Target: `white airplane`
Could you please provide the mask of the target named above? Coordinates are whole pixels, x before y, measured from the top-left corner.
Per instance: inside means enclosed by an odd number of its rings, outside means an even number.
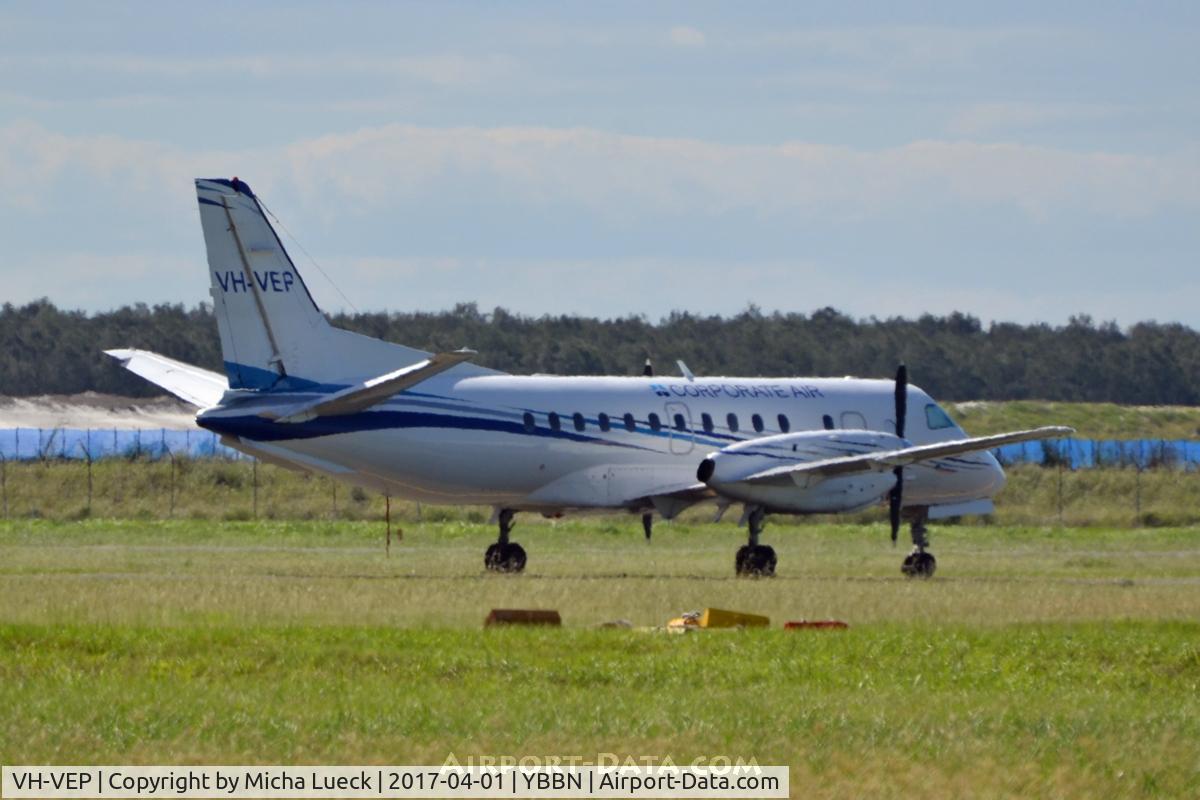
[[[734,559],[738,575],[774,575],[776,552],[759,541],[765,514],[839,513],[888,503],[894,543],[903,516],[911,521],[913,549],[903,563],[905,575],[929,577],[937,564],[927,545],[926,520],[992,511],[991,497],[1005,485],[1003,470],[987,449],[1013,442],[1062,436],[1073,429],[1055,426],[970,439],[924,391],[909,384],[902,366],[894,381],[845,378],[697,378],[685,369],[682,378],[515,376],[474,365],[469,349],[434,354],[334,328],[319,310],[249,186],[236,178],[195,181],[225,370],[225,376],[139,349],[109,350],[125,367],[200,408],[195,421],[227,444],[257,458],[422,502],[493,506],[500,537],[484,554],[487,570],[520,572],[527,555],[509,536],[516,511],[549,515],[605,509],[643,513],[648,537],[650,513],[669,519],[697,502],[716,502],[720,514],[733,503],[743,504],[750,537]]]

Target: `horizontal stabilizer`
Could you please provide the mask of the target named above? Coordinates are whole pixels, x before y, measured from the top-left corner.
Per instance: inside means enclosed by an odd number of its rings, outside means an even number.
[[[753,483],[771,482],[785,476],[796,480],[812,476],[822,478],[838,475],[865,472],[881,472],[922,462],[980,451],[1018,442],[1057,438],[1075,433],[1073,428],[1062,426],[1048,426],[1035,429],[916,446],[881,452],[876,452],[776,467],[749,475],[742,480]]]
[[[157,385],[187,402],[203,409],[217,404],[229,387],[225,376],[148,351],[133,349],[113,349],[104,352],[119,361],[124,368]]]
[[[300,423],[319,417],[346,415],[362,411],[383,401],[399,392],[403,391],[470,359],[477,352],[463,349],[456,351],[436,354],[417,363],[365,381],[314,401],[275,413],[276,421],[284,423]]]

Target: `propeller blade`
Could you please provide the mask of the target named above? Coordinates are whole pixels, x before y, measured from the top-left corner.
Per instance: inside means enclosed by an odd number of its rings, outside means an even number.
[[[894,547],[896,544],[901,523],[903,480],[903,467],[896,467],[893,471],[897,481],[889,494],[889,514],[891,530],[891,540]]]
[[[643,376],[647,377],[651,377],[654,375],[654,371],[651,359],[648,356],[643,367]]]
[[[642,521],[645,538],[648,542],[651,539],[653,522],[653,513],[644,513],[642,516]]]
[[[907,408],[907,392],[908,378],[906,365],[900,364],[897,369],[895,380],[894,402],[895,408],[895,431],[897,436],[902,439],[905,435]],[[896,481],[894,486],[889,493],[889,515],[892,545],[896,545],[900,526],[903,500],[903,467],[896,467],[893,471]]]

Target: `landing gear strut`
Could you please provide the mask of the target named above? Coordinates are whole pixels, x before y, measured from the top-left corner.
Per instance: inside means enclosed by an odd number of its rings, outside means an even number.
[[[513,526],[515,512],[510,509],[502,509],[498,515],[499,535],[498,541],[488,546],[485,555],[484,563],[487,570],[495,572],[510,573],[518,573],[524,570],[526,563],[526,554],[524,550],[519,544],[509,541],[509,534]]]
[[[913,520],[911,524],[911,534],[913,545],[912,551],[905,559],[901,568],[904,575],[911,578],[916,577],[927,579],[932,577],[936,569],[936,560],[932,553],[926,552],[929,542],[925,516],[923,514]]]
[[[777,559],[774,549],[767,545],[759,545],[759,538],[764,526],[765,511],[760,505],[747,509],[748,543],[739,548],[736,554],[735,563],[736,574],[740,576],[774,577]]]

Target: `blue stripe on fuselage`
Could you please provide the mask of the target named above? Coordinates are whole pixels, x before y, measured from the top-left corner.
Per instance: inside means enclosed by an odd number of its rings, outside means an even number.
[[[255,415],[225,416],[213,415],[198,418],[197,423],[202,427],[220,434],[240,436],[255,441],[278,441],[304,439],[358,432],[410,428],[443,428],[463,430],[482,430],[521,435],[537,436],[644,450],[651,448],[564,431],[554,431],[547,428],[537,428],[528,432],[521,423],[490,419],[418,412],[382,411],[366,411],[349,415],[321,417],[302,423],[280,423]]]

